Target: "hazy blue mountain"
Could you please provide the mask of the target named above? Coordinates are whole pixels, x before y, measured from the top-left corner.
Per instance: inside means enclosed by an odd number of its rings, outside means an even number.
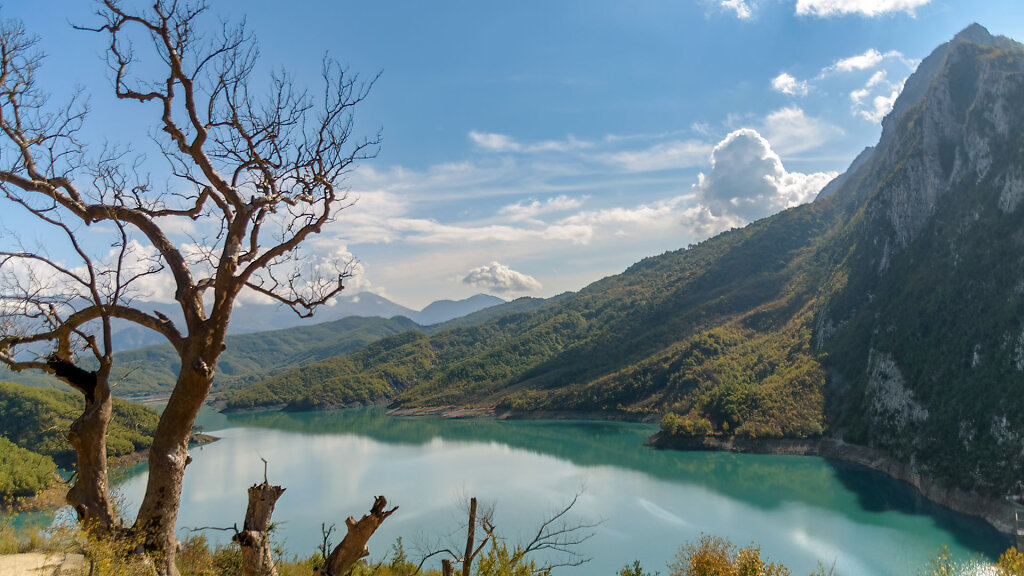
[[[480,310],[505,303],[503,299],[491,295],[479,294],[466,299],[457,301],[449,300],[441,300],[433,302],[418,312],[412,313],[409,317],[419,324],[425,326],[441,323],[473,313]]]

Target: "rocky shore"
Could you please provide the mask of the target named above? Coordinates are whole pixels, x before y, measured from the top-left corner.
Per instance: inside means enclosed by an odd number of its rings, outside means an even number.
[[[1024,514],[1024,508],[1008,499],[993,498],[939,484],[909,463],[900,462],[876,449],[846,443],[839,440],[827,438],[805,439],[758,439],[723,437],[691,437],[667,436],[660,433],[649,438],[647,445],[660,449],[683,450],[718,450],[742,453],[789,455],[809,455],[858,464],[914,486],[925,498],[954,511],[983,519],[999,531],[1015,537],[1015,512],[1020,511]]]

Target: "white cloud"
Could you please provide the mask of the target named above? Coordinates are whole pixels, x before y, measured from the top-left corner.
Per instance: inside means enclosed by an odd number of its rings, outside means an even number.
[[[642,151],[625,151],[607,154],[600,156],[605,162],[619,167],[628,172],[644,172],[693,167],[705,163],[711,150],[711,146],[705,142],[694,140],[686,140],[661,143]]]
[[[873,68],[882,62],[886,57],[876,49],[870,49],[861,54],[838,60],[829,69],[844,72],[848,72],[856,70],[863,70]]]
[[[833,73],[846,73],[872,69],[889,60],[895,60],[900,62],[911,69],[915,68],[919,62],[906,56],[898,50],[892,50],[883,53],[876,49],[872,48],[860,54],[837,60],[831,65],[823,69],[817,79],[821,79]]]
[[[796,6],[796,14],[823,17],[852,14],[858,14],[871,17],[893,12],[905,12],[913,16],[917,8],[927,4],[932,0],[798,0]]]
[[[887,76],[887,72],[884,70],[879,70],[873,74],[866,85],[867,89],[878,85],[886,81]]]
[[[501,224],[478,225],[452,224],[441,223],[434,220],[419,218],[393,218],[382,223],[391,235],[392,241],[402,240],[417,244],[475,244],[491,242],[498,243],[517,243],[532,240],[558,240],[580,245],[590,243],[594,230],[585,226],[558,224],[543,225],[539,227],[512,226]]]
[[[773,149],[783,154],[795,153],[816,148],[822,144],[832,139],[843,135],[843,131],[839,128],[820,119],[809,116],[799,107],[786,107],[768,114],[764,122],[764,134],[772,144]]]
[[[721,7],[735,12],[736,16],[741,19],[749,19],[752,15],[752,10],[745,0],[721,0],[720,3]]]
[[[871,77],[863,88],[855,90],[850,93],[853,114],[858,116],[873,124],[878,124],[892,109],[901,91],[906,79],[899,82],[888,82],[885,71],[878,71]]]
[[[643,204],[633,207],[618,207],[582,212],[564,219],[560,223],[564,225],[573,225],[596,229],[603,229],[616,237],[649,235],[652,231],[686,230],[696,237],[703,238],[742,224],[740,220],[730,215],[714,216],[706,206],[699,205],[695,195],[689,194],[651,203]]]
[[[472,269],[462,280],[464,284],[495,292],[510,293],[534,292],[542,289],[541,283],[531,276],[514,270],[493,260],[489,265]]]
[[[809,201],[832,179],[836,176],[835,172],[807,174],[786,171],[779,156],[773,151],[768,141],[753,129],[741,129],[731,133],[716,146],[712,154],[712,167],[707,175],[701,174],[694,188],[698,199],[716,217],[733,216],[752,221],[786,208]]]
[[[340,273],[344,273],[348,276],[344,279],[344,296],[375,290],[367,276],[365,267],[346,246],[322,237],[315,237],[315,241],[308,242],[299,248],[296,260],[281,263],[273,268],[273,277],[293,279],[295,293],[310,298],[317,298],[325,292],[325,287],[333,288]],[[243,288],[235,302],[236,308],[254,304],[277,304],[277,300],[249,288]],[[255,275],[257,285],[262,282],[269,286],[274,283],[271,275],[265,270],[258,270]],[[335,306],[337,296],[326,301],[326,306]],[[281,290],[282,295],[289,296],[289,292]]]
[[[772,88],[778,92],[791,95],[802,96],[807,94],[809,90],[809,86],[807,81],[799,81],[794,77],[787,73],[781,73],[771,81]]]
[[[514,221],[531,220],[542,214],[557,212],[562,212],[579,208],[583,202],[584,198],[571,198],[564,195],[560,195],[556,197],[547,199],[543,202],[537,200],[527,201],[521,201],[501,208],[499,214],[507,216]]]
[[[900,93],[898,89],[885,94],[877,95],[869,101],[869,105],[864,105],[861,101],[854,97],[854,94],[858,94],[862,91],[855,92],[851,97],[854,101],[854,109],[856,113],[869,122],[877,124],[891,111]]]
[[[527,153],[548,152],[565,152],[592,147],[593,143],[579,139],[571,135],[564,140],[548,140],[527,144],[520,143],[508,135],[496,133],[486,133],[472,130],[469,134],[470,140],[479,147],[491,152],[523,152]]]
[[[469,132],[470,139],[479,147],[492,151],[499,152],[517,151],[522,147],[510,137],[506,135],[494,133],[485,133],[474,131]]]

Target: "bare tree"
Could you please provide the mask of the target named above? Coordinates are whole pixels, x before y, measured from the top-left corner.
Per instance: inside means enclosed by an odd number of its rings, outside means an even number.
[[[171,169],[167,187],[154,186],[125,150],[90,150],[80,138],[88,111],[79,97],[64,106],[51,106],[37,84],[36,73],[43,60],[33,40],[16,22],[0,26],[0,186],[7,204],[62,234],[73,249],[55,255],[40,247],[4,248],[0,261],[3,286],[0,360],[13,370],[36,369],[50,372],[84,394],[86,408],[69,435],[79,457],[79,478],[67,498],[83,519],[109,529],[118,529],[109,507],[104,438],[110,415],[111,320],[132,322],[162,334],[179,355],[181,369],[156,430],[149,457],[149,481],[132,531],[142,539],[160,574],[174,574],[175,528],[192,424],[209,393],[235,301],[245,288],[277,301],[306,317],[341,291],[352,263],[343,261],[308,261],[298,254],[303,243],[333,221],[338,211],[349,205],[343,179],[358,161],[375,155],[379,138],[353,139],[353,110],[367,95],[373,82],[363,82],[329,59],[322,64],[323,90],[316,95],[296,88],[284,71],[272,75],[265,91],[251,90],[259,50],[243,26],[220,25],[216,34],[203,34],[207,5],[174,0],[156,0],[151,8],[135,11],[116,0],[96,0],[98,23],[82,29],[104,36],[116,99],[154,112],[154,137]],[[156,274],[168,277],[184,323],[134,305],[140,279]],[[190,246],[173,238],[185,225],[197,231]],[[138,53],[159,66],[140,67]],[[112,239],[97,241],[106,228],[114,230]],[[94,247],[114,244],[112,252],[100,253]]]
[[[512,566],[519,566],[532,561],[531,557],[543,552],[546,557],[539,566],[533,563],[535,574],[546,574],[558,567],[578,566],[590,561],[576,549],[595,534],[591,531],[600,523],[569,522],[569,516],[581,493],[577,493],[565,506],[557,510],[539,524],[536,531],[529,540],[516,545],[507,559]],[[436,556],[446,556],[442,560],[442,576],[455,576],[454,565],[460,563],[462,576],[471,575],[473,563],[488,544],[494,545],[503,539],[496,533],[497,528],[494,520],[495,510],[493,505],[478,508],[477,498],[471,497],[466,510],[468,516],[464,553],[457,553],[458,545],[436,546],[429,552],[423,555],[412,576],[419,573],[428,560]],[[482,539],[477,536],[478,528],[482,534]]]

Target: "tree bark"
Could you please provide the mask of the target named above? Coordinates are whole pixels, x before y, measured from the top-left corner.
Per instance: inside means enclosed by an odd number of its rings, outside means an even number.
[[[470,576],[474,553],[476,519],[477,513],[477,500],[474,496],[470,501],[469,520],[467,530],[467,538],[465,554],[463,559],[462,568],[462,576]]]
[[[66,502],[75,510],[82,525],[100,535],[106,535],[119,528],[119,523],[113,511],[110,499],[107,464],[106,435],[112,413],[112,402],[107,372],[95,374],[95,387],[84,395],[84,408],[82,413],[72,424],[67,438],[77,455],[76,479],[66,496]]]
[[[268,534],[271,524],[271,518],[277,501],[286,489],[280,486],[270,485],[265,479],[263,483],[254,485],[248,489],[248,505],[242,532],[235,534],[234,539],[241,546],[243,576],[277,576]]]
[[[142,540],[160,576],[179,576],[174,560],[177,544],[175,529],[185,468],[191,461],[188,451],[192,425],[212,385],[213,365],[204,361],[202,354],[185,354],[177,382],[159,421],[149,455],[149,477],[144,497],[133,529]],[[197,348],[211,350],[214,346],[197,344]]]
[[[326,560],[324,565],[318,573],[323,576],[344,576],[350,572],[355,562],[369,554],[367,542],[383,521],[396,511],[398,506],[386,511],[387,501],[383,496],[377,496],[369,514],[365,515],[357,522],[352,516],[346,519],[347,534]]]
[[[442,559],[442,576],[455,576],[455,573],[452,561],[449,559]]]

